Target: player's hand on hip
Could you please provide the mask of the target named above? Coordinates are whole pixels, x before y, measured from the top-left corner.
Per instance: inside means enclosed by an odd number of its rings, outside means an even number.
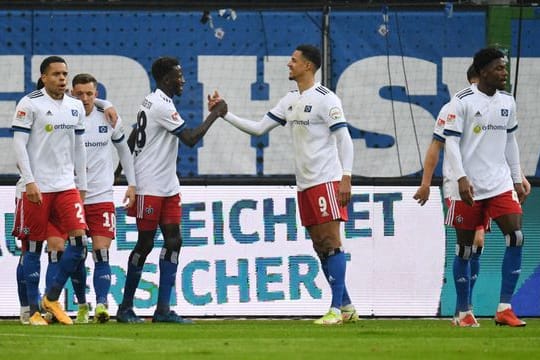
[[[26,184],[26,196],[29,201],[38,205],[42,205],[42,195],[39,188],[35,182],[31,183]]]
[[[430,193],[430,187],[428,186],[421,185],[416,192],[413,197],[413,199],[417,200],[418,204],[422,206],[428,201]]]
[[[465,202],[468,206],[473,206],[474,202],[474,191],[472,186],[466,176],[464,176],[458,180],[459,192],[461,200]]]
[[[136,198],[136,190],[135,186],[128,186],[128,188],[126,191],[123,201],[125,208],[129,208],[133,206],[135,204]]]

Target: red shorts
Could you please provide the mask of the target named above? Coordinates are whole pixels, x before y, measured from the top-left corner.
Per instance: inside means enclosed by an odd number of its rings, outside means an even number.
[[[453,226],[457,229],[466,230],[476,230],[478,227],[482,228],[489,224],[489,218],[496,219],[501,216],[511,214],[522,214],[522,209],[517,196],[514,191],[511,190],[491,198],[480,200],[476,200],[472,207],[459,200],[452,200],[448,207],[448,211],[445,223]]]
[[[17,238],[21,240],[25,239],[27,235],[28,231],[28,229],[24,230],[24,220],[23,218],[24,212],[22,207],[23,203],[20,199],[16,198],[15,201],[14,224],[12,231],[12,235]]]
[[[297,193],[299,210],[301,221],[303,226],[307,226],[325,223],[336,220],[347,221],[348,217],[347,207],[343,207],[339,206],[337,196],[340,182],[336,181],[317,185]]]
[[[63,232],[54,224],[50,222],[49,221],[47,228],[47,238],[54,237],[61,238],[65,240],[68,238],[68,234],[67,232]]]
[[[59,231],[63,233],[73,230],[84,230],[87,228],[84,214],[84,208],[78,190],[74,189],[64,191],[48,193],[42,193],[43,200],[41,205],[28,201],[26,193],[23,194],[24,226],[29,229],[28,240],[35,241],[44,241],[47,237],[47,230],[49,221],[54,225],[58,227]]]
[[[115,208],[113,201],[93,204],[83,206],[84,207],[88,229],[88,236],[101,236],[114,239],[116,227]]]
[[[128,208],[127,215],[137,218],[137,226],[138,230],[147,231],[155,230],[158,225],[169,224],[180,224],[182,212],[181,203],[181,199],[179,193],[168,197],[164,197],[148,195],[136,195],[136,205]]]
[[[491,219],[487,214],[484,214],[484,222],[476,227],[475,230],[483,230],[486,232],[490,232],[491,230]],[[445,198],[445,202],[448,209],[450,209],[452,205],[452,200],[449,198]],[[448,219],[448,213],[445,222],[445,224],[450,225],[452,225],[447,223]]]

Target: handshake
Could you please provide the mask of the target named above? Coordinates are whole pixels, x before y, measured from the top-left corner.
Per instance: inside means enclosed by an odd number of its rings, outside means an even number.
[[[219,94],[216,89],[213,95],[209,95],[207,96],[208,102],[208,111],[216,113],[219,117],[223,117],[227,114],[228,110],[227,103],[221,98]]]

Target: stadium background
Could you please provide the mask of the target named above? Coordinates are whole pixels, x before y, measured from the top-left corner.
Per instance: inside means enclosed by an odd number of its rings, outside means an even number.
[[[128,126],[133,124],[138,103],[154,85],[148,70],[153,60],[160,55],[174,55],[181,59],[187,82],[183,96],[175,100],[181,115],[193,127],[205,116],[205,95],[217,88],[227,100],[231,110],[243,116],[258,119],[291,85],[286,79],[286,62],[296,44],[307,42],[319,45],[324,51],[326,61],[321,72],[321,80],[342,98],[355,143],[355,184],[374,186],[367,192],[372,199],[379,186],[393,186],[408,197],[419,182],[422,158],[429,143],[435,115],[451,94],[465,86],[465,71],[475,50],[494,43],[509,52],[512,89],[518,104],[520,127],[519,138],[523,171],[538,186],[540,144],[536,116],[540,110],[538,101],[540,10],[533,6],[504,6],[452,5],[417,1],[413,5],[402,2],[385,6],[371,2],[298,2],[294,4],[237,2],[221,12],[219,2],[162,2],[112,1],[106,2],[58,1],[0,3],[0,147],[0,168],[4,208],[10,208],[12,188],[16,178],[9,128],[16,101],[35,86],[42,57],[53,54],[66,56],[71,74],[90,71],[100,80],[100,94],[114,103]],[[244,185],[273,186],[292,184],[292,170],[287,133],[277,131],[259,138],[245,136],[219,122],[195,149],[180,147],[178,162],[179,174],[184,184],[208,186],[199,190],[204,193],[216,186],[228,185],[227,192]],[[382,298],[392,308],[366,313],[376,315],[452,315],[454,304],[451,268],[455,239],[452,230],[441,228],[442,207],[440,202],[429,210],[437,221],[419,223],[415,232],[403,233],[399,242],[416,244],[395,257],[409,259],[405,266],[424,262],[432,255],[421,243],[435,241],[446,256],[432,271],[439,276],[437,309],[410,311],[400,309],[399,301]],[[524,228],[527,239],[522,273],[514,305],[519,315],[540,316],[540,293],[539,196],[534,189],[525,206]],[[498,297],[500,265],[504,245],[499,231],[487,235],[480,276],[475,293],[475,312],[479,315],[491,315]],[[10,212],[5,209],[3,222],[5,235],[0,243],[0,261],[17,256],[19,251],[10,235]],[[417,207],[408,203],[402,217],[411,222],[420,215]],[[379,240],[375,231],[370,235],[363,234],[374,247]],[[446,239],[431,239],[428,234],[446,231]],[[385,275],[400,280],[401,272],[389,270]],[[128,224],[118,227],[118,233],[130,232]],[[4,271],[2,277],[12,278],[12,272]],[[276,193],[276,201],[288,196]],[[211,314],[221,315],[219,308]],[[6,294],[16,294],[11,288]]]

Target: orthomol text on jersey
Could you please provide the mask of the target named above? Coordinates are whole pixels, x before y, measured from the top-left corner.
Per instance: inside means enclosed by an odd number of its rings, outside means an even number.
[[[45,131],[50,133],[51,132],[54,130],[74,130],[76,127],[76,125],[70,124],[55,124],[57,125],[50,124],[46,124],[45,127]]]
[[[475,134],[479,134],[481,131],[498,130],[502,130],[506,131],[507,130],[507,126],[505,125],[494,125],[490,124],[486,125],[480,125],[478,124],[473,127],[473,131]]]

